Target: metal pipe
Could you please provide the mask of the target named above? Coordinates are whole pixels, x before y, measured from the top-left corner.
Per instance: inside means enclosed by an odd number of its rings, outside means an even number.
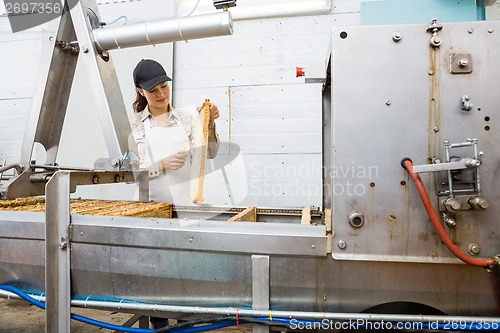
[[[291,311],[239,309],[230,307],[224,308],[216,308],[192,306],[176,306],[156,304],[121,302],[116,302],[84,300],[72,300],[71,305],[77,307],[116,310],[123,310],[128,312],[139,311],[146,311],[160,313],[177,313],[209,315],[232,316],[270,317],[283,318],[313,320],[321,320],[325,319],[334,320],[358,320],[394,322],[442,322],[446,323],[455,322],[470,322],[493,323],[498,324],[500,321],[500,317],[453,316],[431,315],[410,315],[388,314],[352,313],[314,312]],[[0,296],[7,298],[19,299],[19,296],[6,291],[0,290]],[[31,296],[41,302],[45,302],[45,296]]]
[[[17,163],[13,164],[10,164],[3,167],[0,167],[0,174],[11,169],[15,169],[17,172],[19,174],[23,172],[24,168],[23,164]]]
[[[280,3],[271,3],[267,2],[261,5],[257,4],[250,7],[240,6],[231,9],[234,21],[243,20],[265,18],[297,16],[316,15],[327,14],[331,12],[333,0],[309,0],[307,1],[291,2],[285,5]]]
[[[98,48],[103,51],[115,49],[157,44],[171,42],[219,36],[231,35],[233,32],[233,21],[230,12],[225,12],[186,17],[178,19],[158,20],[108,28],[99,28],[92,31],[93,37]]]

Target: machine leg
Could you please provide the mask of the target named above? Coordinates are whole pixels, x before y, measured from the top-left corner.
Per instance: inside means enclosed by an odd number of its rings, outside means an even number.
[[[269,256],[259,255],[252,255],[252,308],[255,310],[269,310],[270,283],[269,278]],[[269,333],[269,327],[264,326],[260,325],[253,325],[253,333]]]
[[[141,316],[139,320],[139,328],[148,328],[150,327],[149,322],[149,317],[147,316]]]
[[[46,230],[45,241],[46,246],[45,261],[46,318],[45,333],[70,333],[70,309],[71,296],[70,275],[69,227],[70,223],[69,205],[70,191],[70,173],[66,171],[60,171],[55,173],[46,185],[46,217],[45,226]]]

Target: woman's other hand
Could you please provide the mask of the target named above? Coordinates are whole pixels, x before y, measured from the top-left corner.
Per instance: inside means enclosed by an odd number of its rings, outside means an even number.
[[[179,151],[161,160],[161,168],[164,173],[168,171],[176,170],[184,166],[184,165],[186,161],[187,155],[185,151]]]

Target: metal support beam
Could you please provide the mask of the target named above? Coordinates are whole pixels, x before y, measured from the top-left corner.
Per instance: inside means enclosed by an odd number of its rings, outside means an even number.
[[[145,316],[144,316],[141,314],[136,314],[131,317],[131,318],[121,325],[121,326],[126,327],[131,327],[137,322],[139,322],[139,328],[149,328],[149,317]],[[116,330],[118,331],[114,331],[113,333],[119,333],[120,331]]]
[[[27,124],[21,152],[21,162],[25,167],[29,167],[34,143],[39,142],[44,146],[47,152],[46,164],[54,164],[56,160],[63,124],[66,113],[71,88],[78,58],[78,54],[58,47],[58,42],[70,42],[76,39],[73,23],[66,5],[62,16],[55,19],[49,24],[49,30],[42,35],[42,55],[40,69],[37,79]]]
[[[269,272],[269,256],[257,255],[252,255],[252,306],[253,310],[269,310],[270,283]],[[260,325],[253,325],[253,333],[269,333],[269,327]]]
[[[69,197],[70,173],[66,171],[58,171],[50,180],[46,186],[46,213],[45,228],[46,232],[45,239],[46,248],[45,261],[45,266],[46,314],[46,318],[45,333],[70,333],[70,304],[71,300],[70,271],[69,232],[70,217],[69,210]]]

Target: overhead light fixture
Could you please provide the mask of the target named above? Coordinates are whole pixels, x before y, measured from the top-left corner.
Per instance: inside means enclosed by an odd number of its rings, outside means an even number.
[[[213,3],[215,8],[218,9],[222,9],[226,10],[231,7],[235,7],[236,5],[236,1],[238,0],[214,0]]]

